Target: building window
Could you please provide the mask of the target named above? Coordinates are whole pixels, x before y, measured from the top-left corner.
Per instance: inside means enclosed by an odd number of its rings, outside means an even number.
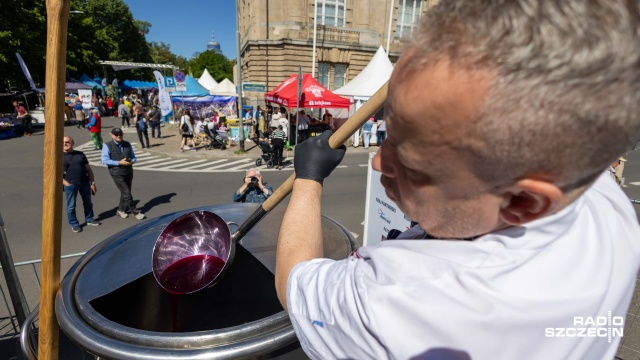
[[[323,86],[326,88],[329,88],[329,80],[330,64],[328,63],[319,62],[318,65],[318,82]]]
[[[345,82],[345,76],[347,65],[345,64],[335,64],[334,69],[334,85],[333,90],[338,89],[344,86]]]
[[[345,83],[346,76],[347,64],[334,64],[326,62],[318,62],[318,74],[317,81],[323,86],[328,89],[333,90],[343,87]]]
[[[398,16],[395,37],[399,38],[404,37],[408,37],[416,26],[417,26],[421,11],[422,0],[399,0]]]
[[[318,0],[317,5],[319,6],[316,10],[317,21],[319,25],[333,26],[340,27],[345,27],[345,6],[346,0]]]

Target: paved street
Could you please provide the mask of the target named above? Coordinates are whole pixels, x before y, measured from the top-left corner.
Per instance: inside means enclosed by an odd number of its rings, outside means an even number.
[[[240,186],[243,172],[252,166],[261,153],[253,147],[247,157],[233,154],[235,146],[225,151],[207,150],[179,153],[177,129],[163,128],[164,139],[152,139],[152,148],[147,151],[138,147],[136,134],[127,130],[125,138],[133,143],[140,161],[136,165],[133,186],[134,199],[139,200],[138,206],[150,219],[171,212],[200,206],[230,203],[234,191]],[[41,250],[43,133],[41,129],[34,136],[0,141],[0,166],[3,175],[0,179],[0,212],[4,220],[14,262],[24,262],[40,259]],[[62,209],[62,256],[70,256],[62,261],[62,277],[80,255],[109,236],[140,222],[133,218],[121,219],[115,215],[119,194],[105,167],[99,165],[99,151],[86,150],[95,172],[98,192],[94,199],[94,211],[103,224],[98,227],[85,227],[82,233],[73,233],[67,223],[63,200]],[[369,151],[376,151],[375,147],[368,150],[350,147],[343,163],[324,184],[323,213],[337,220],[358,237],[362,234],[362,224],[364,217],[366,166]],[[640,321],[635,320],[640,311],[640,298],[636,292],[626,323],[623,347],[620,352],[622,359],[640,359]],[[628,153],[625,170],[626,186],[624,190],[632,198],[640,199],[640,151]],[[39,264],[18,266],[18,272],[31,309],[37,304],[39,287],[34,271],[39,272]],[[291,173],[292,165],[281,171],[263,168],[263,178],[276,189]],[[64,131],[74,138],[79,150],[91,149],[88,132],[68,125]],[[106,118],[103,133],[107,142],[110,130],[119,120]],[[6,289],[4,279],[0,277],[0,284]],[[288,162],[293,159],[294,153],[290,152]],[[1,318],[6,310],[0,308]]]

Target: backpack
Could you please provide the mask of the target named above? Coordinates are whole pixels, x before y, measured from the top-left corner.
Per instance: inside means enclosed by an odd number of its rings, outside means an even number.
[[[188,120],[186,118],[185,121],[182,125],[181,128],[182,133],[187,133],[188,135],[189,131],[189,127],[187,123]]]

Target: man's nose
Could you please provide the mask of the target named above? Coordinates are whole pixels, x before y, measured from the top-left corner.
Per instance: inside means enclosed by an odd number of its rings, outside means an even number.
[[[372,160],[372,165],[373,169],[380,172],[384,175],[388,177],[392,178],[396,177],[396,171],[394,163],[395,161],[395,153],[392,147],[387,142],[383,142],[379,148],[376,154]]]

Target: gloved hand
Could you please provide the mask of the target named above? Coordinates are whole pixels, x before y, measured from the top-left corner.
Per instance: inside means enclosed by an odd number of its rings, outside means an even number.
[[[311,137],[297,145],[295,149],[294,166],[297,179],[305,179],[317,181],[322,185],[324,180],[339,164],[343,159],[346,149],[344,145],[337,149],[331,149],[328,142],[329,137],[332,135],[332,131],[328,130],[323,132],[320,136]]]

